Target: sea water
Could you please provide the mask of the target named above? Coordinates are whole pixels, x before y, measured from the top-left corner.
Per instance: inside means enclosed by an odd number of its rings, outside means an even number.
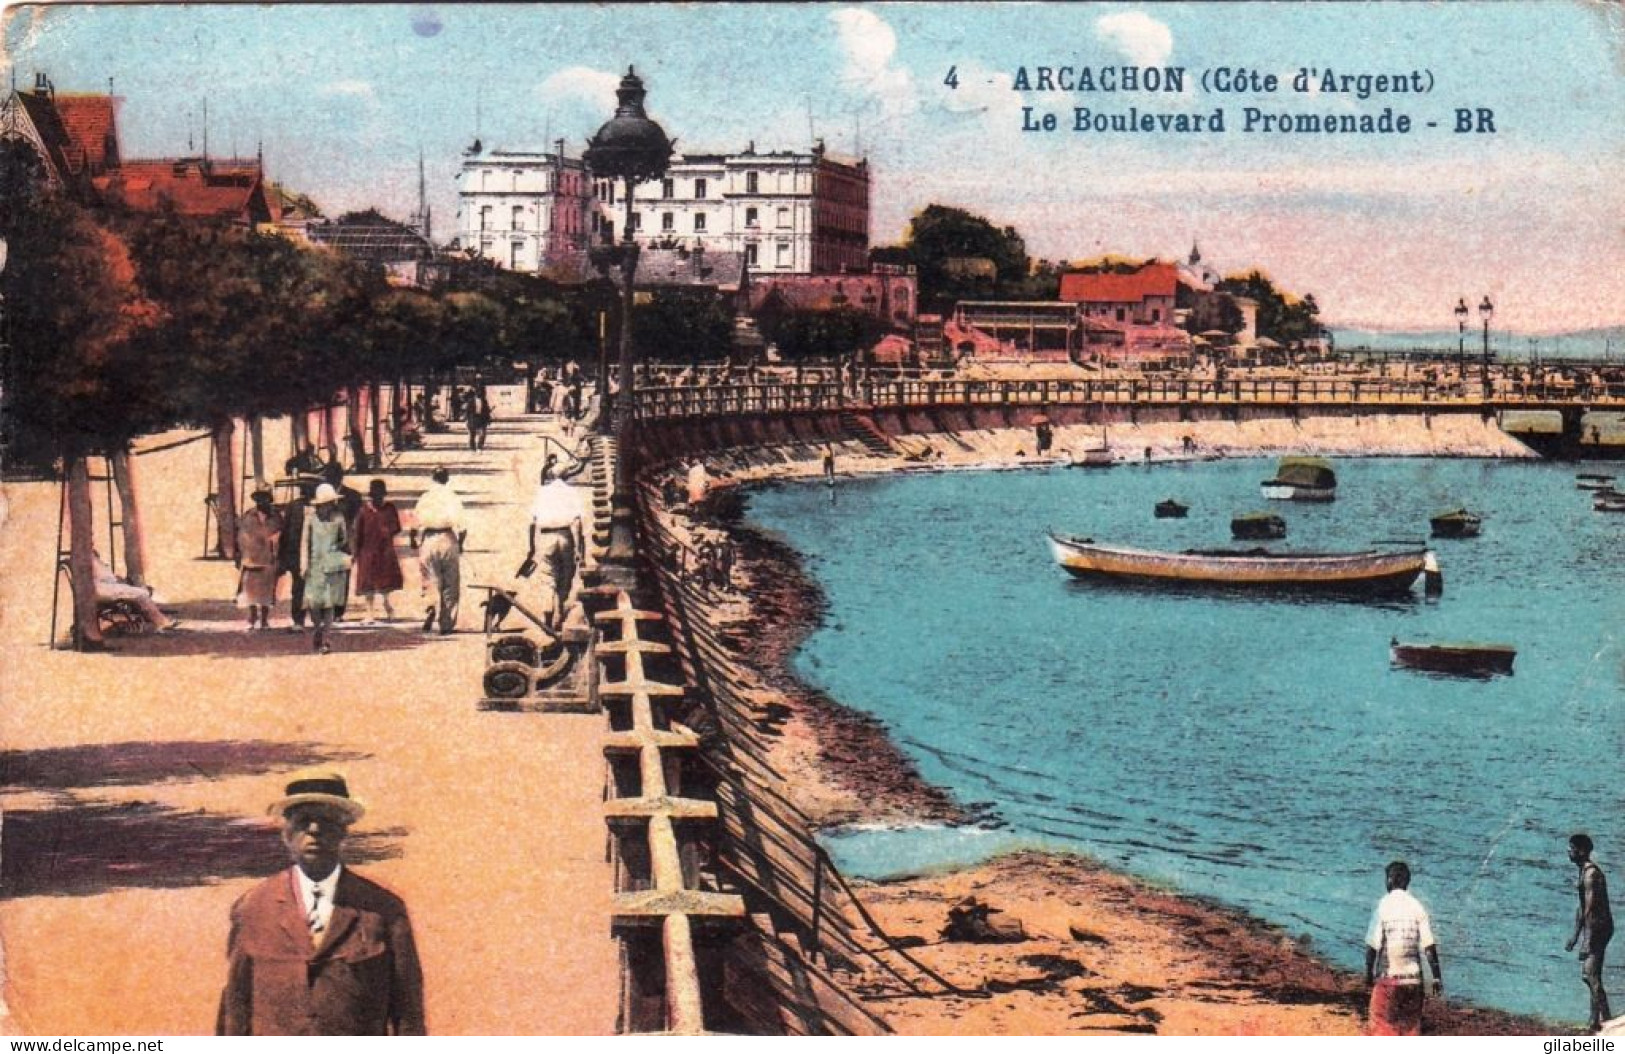
[[[829,602],[827,617],[792,661],[799,677],[882,721],[925,776],[989,817],[981,827],[835,831],[827,844],[848,872],[878,878],[1023,847],[1075,850],[1180,891],[1213,897],[1277,924],[1338,966],[1360,968],[1365,931],[1390,859],[1406,859],[1435,923],[1449,996],[1561,1020],[1583,1020],[1587,1000],[1574,955],[1564,953],[1576,902],[1565,840],[1574,830],[1592,833],[1618,909],[1625,908],[1625,699],[1620,632],[1625,626],[1625,514],[1595,513],[1571,466],[1532,462],[1411,459],[1337,460],[1338,499],[1329,505],[1265,501],[1259,489],[1274,461],[1247,459],[1093,469],[962,472],[774,485],[752,495],[749,518],[798,549]],[[1073,581],[1051,559],[1045,529],[1111,543],[1172,550],[1228,545],[1232,515],[1268,509],[1288,521],[1287,549],[1361,550],[1377,540],[1426,538],[1429,516],[1460,505],[1485,517],[1480,538],[1433,541],[1445,578],[1443,598],[1354,602],[1172,593]],[[1515,675],[1478,681],[1391,669],[1389,641],[1502,641],[1518,647]],[[1154,519],[1152,506],[1169,497],[1191,506],[1187,519]],[[1625,998],[1619,955],[1606,970],[1616,1001]]]

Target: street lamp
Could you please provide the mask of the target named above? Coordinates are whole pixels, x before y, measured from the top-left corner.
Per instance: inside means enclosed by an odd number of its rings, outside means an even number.
[[[1494,312],[1494,308],[1487,293],[1478,307],[1478,311],[1483,323],[1483,347],[1481,369],[1481,380],[1484,397],[1486,401],[1490,398],[1490,388],[1489,367],[1490,355],[1488,338],[1490,322]]]
[[[611,515],[611,539],[606,562],[628,568],[635,560],[633,494],[630,460],[632,456],[631,436],[634,418],[634,352],[632,340],[632,316],[635,274],[640,250],[633,237],[635,185],[659,177],[668,167],[675,141],[668,139],[660,125],[649,118],[644,107],[645,87],[631,66],[617,89],[617,111],[588,142],[583,159],[595,176],[624,181],[625,214],[620,245],[594,249],[592,261],[606,272],[611,265],[619,265],[622,279],[619,344],[619,392],[612,405],[617,451]]]
[[[1458,381],[1465,385],[1465,359],[1464,340],[1465,326],[1470,314],[1470,310],[1463,297],[1458,299],[1458,304],[1454,309],[1454,313],[1458,321]]]

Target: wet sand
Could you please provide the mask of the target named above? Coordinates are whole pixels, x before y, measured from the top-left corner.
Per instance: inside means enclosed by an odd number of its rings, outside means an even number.
[[[859,886],[866,904],[893,937],[921,940],[914,954],[951,981],[984,997],[885,998],[873,1006],[902,1034],[1005,1034],[1356,1035],[1362,1033],[1367,995],[1361,978],[1329,967],[1290,935],[1242,913],[1114,872],[1081,856],[1017,852],[971,868]],[[789,794],[821,828],[858,823],[962,822],[969,818],[951,796],[925,782],[878,722],[797,681],[786,662],[823,616],[824,600],[791,548],[738,524],[735,502],[719,493],[700,527],[680,508],[661,514],[678,531],[726,530],[739,550],[733,618],[750,630],[740,666],[789,712],[770,761],[788,776]],[[942,451],[929,461],[853,457],[838,450],[837,469],[843,474],[1030,466],[1027,430],[901,437],[904,448]],[[1475,417],[1436,428],[1401,418],[1380,429],[1357,425],[1352,431],[1373,437],[1365,454],[1519,457],[1529,452]],[[1308,445],[1266,432],[1252,437],[1228,422],[1113,430],[1112,444],[1166,461],[1180,459],[1183,433],[1198,439],[1197,456],[1302,453]],[[1448,998],[1428,1003],[1425,1031],[1432,1034],[1547,1035],[1563,1030],[1533,1019],[1455,1004]],[[1008,945],[944,941],[940,936],[950,908],[970,894],[1023,924],[1029,939]],[[775,478],[817,475],[821,464],[804,461],[733,470],[718,488]],[[1093,430],[1057,429],[1058,449]],[[1331,449],[1347,454],[1348,429],[1325,429],[1343,435]]]

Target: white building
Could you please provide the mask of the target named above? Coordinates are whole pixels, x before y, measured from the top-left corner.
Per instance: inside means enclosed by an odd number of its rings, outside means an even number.
[[[484,149],[477,140],[464,157],[458,177],[457,245],[463,250],[492,260],[504,268],[528,273],[581,269],[595,227],[591,181],[581,160],[564,158],[560,140],[554,153]]]

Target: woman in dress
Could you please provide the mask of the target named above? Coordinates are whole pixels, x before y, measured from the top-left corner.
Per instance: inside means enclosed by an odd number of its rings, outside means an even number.
[[[278,574],[277,561],[282,520],[272,504],[273,494],[268,484],[257,482],[252,493],[253,507],[239,518],[237,564],[240,570],[239,604],[248,609],[249,629],[269,630],[269,612],[274,603]]]
[[[403,587],[403,577],[393,539],[403,530],[397,506],[386,500],[386,486],[381,479],[373,479],[369,486],[368,499],[359,512],[356,523],[356,541],[354,559],[357,593],[367,599],[365,625],[374,623],[376,603],[381,597],[385,621],[395,618],[389,594]]]
[[[338,493],[330,483],[323,483],[317,487],[303,526],[300,548],[300,568],[305,582],[304,601],[311,615],[314,628],[313,650],[326,655],[331,649],[327,638],[337,610],[345,602],[347,580],[351,562],[350,539],[344,518],[340,514]]]

